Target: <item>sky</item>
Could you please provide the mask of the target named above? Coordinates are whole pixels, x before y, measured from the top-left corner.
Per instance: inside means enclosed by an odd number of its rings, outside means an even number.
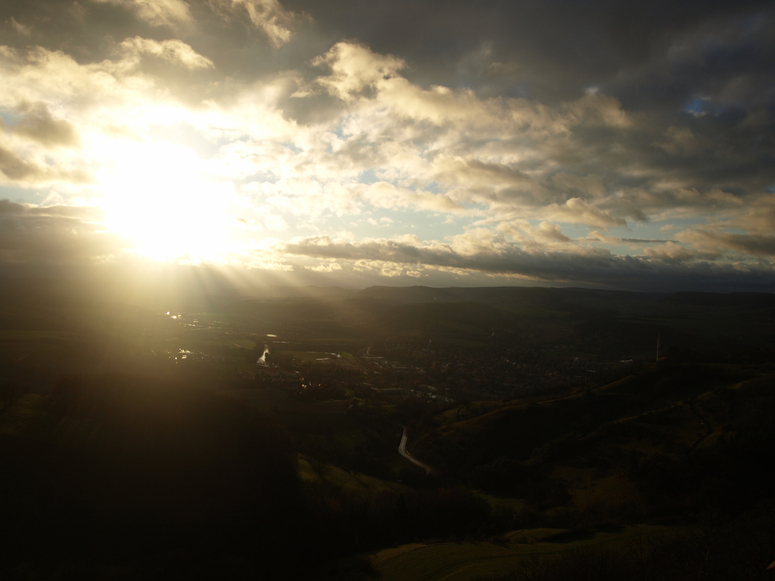
[[[540,285],[666,291],[687,290],[775,292],[775,10],[773,2],[558,0],[506,1],[304,0],[0,0],[0,272],[29,269],[71,272],[151,263],[221,269],[251,278],[363,287],[374,284],[448,286]]]

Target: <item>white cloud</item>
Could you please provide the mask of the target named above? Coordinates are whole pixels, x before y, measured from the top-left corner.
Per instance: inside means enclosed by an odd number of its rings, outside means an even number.
[[[442,213],[466,213],[465,208],[444,194],[435,194],[425,191],[414,191],[403,188],[399,188],[387,182],[382,181],[373,184],[353,186],[353,190],[359,192],[363,199],[376,207],[389,209],[403,207]]]
[[[606,229],[617,226],[626,226],[626,221],[620,218],[615,218],[609,213],[599,209],[580,198],[571,198],[564,204],[552,204],[542,209],[542,213],[551,219],[561,222],[577,224],[585,224],[592,227]]]
[[[644,256],[655,258],[667,262],[679,263],[702,258],[708,258],[713,259],[719,255],[713,254],[709,255],[690,250],[683,246],[674,242],[667,242],[666,244],[650,248],[645,249]]]
[[[120,47],[128,62],[135,66],[139,63],[139,57],[146,55],[154,56],[173,63],[179,63],[189,69],[204,69],[214,67],[212,61],[197,53],[187,44],[179,40],[170,40],[158,41],[137,37],[122,41]]]
[[[263,220],[266,226],[269,230],[276,231],[283,231],[288,229],[288,225],[286,221],[280,216],[276,215],[269,215]]]
[[[332,75],[318,78],[316,82],[333,94],[345,101],[353,101],[364,88],[374,87],[382,80],[394,77],[405,65],[404,61],[396,57],[379,55],[360,45],[344,42],[340,42],[335,45],[324,55],[313,60],[313,65],[330,67]]]
[[[332,273],[343,270],[342,267],[336,262],[330,262],[311,267],[308,269],[315,272],[328,273]]]

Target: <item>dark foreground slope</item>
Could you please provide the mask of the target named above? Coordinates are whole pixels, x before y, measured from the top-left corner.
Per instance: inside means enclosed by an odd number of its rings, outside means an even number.
[[[299,561],[291,541],[299,525],[300,490],[294,458],[283,435],[265,419],[236,404],[189,387],[141,377],[108,375],[62,378],[48,397],[30,394],[3,411],[4,434],[0,434],[0,506],[5,540],[0,548],[0,578],[24,578],[23,571],[41,578],[216,578],[251,578],[259,573],[274,574]]]

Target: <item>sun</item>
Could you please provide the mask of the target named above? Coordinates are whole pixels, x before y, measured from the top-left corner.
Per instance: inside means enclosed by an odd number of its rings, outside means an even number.
[[[106,181],[106,227],[132,242],[134,252],[154,259],[193,262],[220,262],[235,244],[230,235],[231,221],[228,214],[229,192],[208,178],[202,168],[202,161],[188,149],[169,144],[129,144],[122,147],[114,170]]]

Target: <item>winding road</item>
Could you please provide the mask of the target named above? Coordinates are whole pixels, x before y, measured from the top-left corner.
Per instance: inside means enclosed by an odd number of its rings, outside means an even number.
[[[413,457],[410,453],[406,451],[407,435],[407,426],[402,426],[403,430],[403,434],[398,448],[399,454],[408,460],[426,471],[426,475],[431,475],[434,471],[432,467],[420,461]]]

